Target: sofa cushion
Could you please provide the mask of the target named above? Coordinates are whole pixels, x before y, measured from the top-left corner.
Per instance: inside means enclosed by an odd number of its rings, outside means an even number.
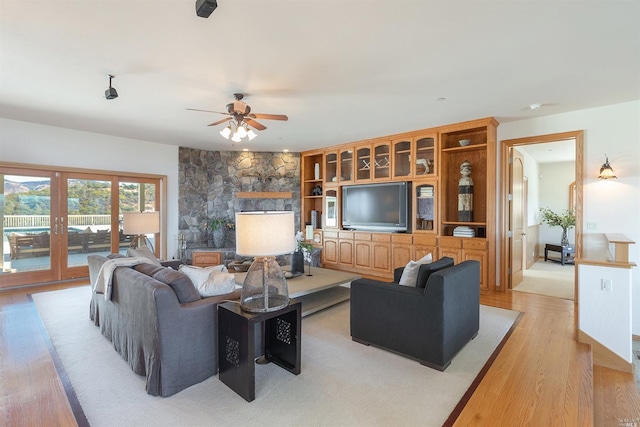
[[[158,266],[154,264],[150,263],[142,263],[135,265],[133,268],[137,271],[151,277],[158,271],[163,268],[162,266]]]
[[[430,275],[436,272],[454,265],[454,259],[449,257],[444,257],[434,262],[429,264],[421,265],[419,269],[416,286],[420,288],[425,288]]]
[[[224,265],[205,267],[188,266],[184,265],[179,267],[179,271],[184,273],[190,278],[201,297],[207,297],[227,294],[234,291],[235,287],[235,276],[229,273]]]
[[[430,253],[417,261],[411,260],[405,267],[400,279],[399,284],[405,286],[417,286],[417,282],[419,270],[421,265],[428,264],[432,263],[432,254]]]
[[[134,248],[128,248],[127,252],[127,256],[132,257],[146,258],[152,263],[156,265],[161,266],[160,262],[151,251],[147,246],[143,246],[136,249]]]
[[[198,300],[200,299],[200,295],[189,278],[185,275],[168,267],[161,267],[153,274],[153,278],[170,286],[175,293],[180,303],[186,303]]]

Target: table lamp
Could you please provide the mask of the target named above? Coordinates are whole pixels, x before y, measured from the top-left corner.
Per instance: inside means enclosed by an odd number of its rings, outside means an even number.
[[[294,227],[294,213],[290,211],[261,211],[235,213],[236,235],[236,253],[241,256],[254,256],[254,260],[248,271],[242,287],[240,307],[245,311],[258,313],[275,311],[286,307],[289,303],[289,298],[286,280],[282,271],[275,259],[275,255],[281,255],[291,253],[295,248]]]
[[[145,245],[150,245],[152,252],[155,252],[151,244],[146,237],[147,234],[154,234],[159,233],[159,212],[154,211],[152,212],[127,212],[123,213],[123,233],[126,234],[135,236],[131,243],[130,247],[138,248]]]

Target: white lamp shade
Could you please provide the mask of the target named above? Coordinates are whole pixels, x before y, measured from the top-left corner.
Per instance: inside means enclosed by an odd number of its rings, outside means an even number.
[[[154,234],[160,232],[159,223],[159,212],[153,211],[155,212],[127,212],[123,213],[123,230],[124,234],[136,235],[147,234]]]
[[[294,221],[294,213],[290,211],[261,211],[259,212],[243,212],[235,214],[236,238],[236,254],[243,256],[270,256],[286,254],[293,252],[295,248]]]

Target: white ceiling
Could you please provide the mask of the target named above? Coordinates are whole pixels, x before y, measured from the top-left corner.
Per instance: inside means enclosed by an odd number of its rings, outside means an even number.
[[[539,164],[566,162],[575,161],[575,141],[572,140],[568,141],[561,141],[535,144],[531,144],[524,146],[517,146],[517,149],[528,154]]]
[[[196,17],[193,0],[0,0],[0,117],[176,145],[213,150],[237,150],[247,147],[257,151],[304,150],[491,116],[504,122],[640,99],[640,1],[603,0],[591,1],[491,0],[482,1],[338,0],[219,0],[219,6],[208,19]],[[244,93],[254,112],[289,115],[289,122],[262,120],[267,127],[252,143],[233,145],[217,133],[224,126],[206,127],[224,116],[185,110],[189,108],[223,111],[235,91]],[[108,72],[116,75],[113,84],[120,96],[114,100],[104,100]],[[542,103],[540,110],[530,111],[528,104]]]

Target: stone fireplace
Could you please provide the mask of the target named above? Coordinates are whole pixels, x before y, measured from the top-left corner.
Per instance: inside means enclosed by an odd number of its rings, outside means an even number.
[[[289,210],[294,212],[296,226],[296,230],[300,230],[300,153],[260,152],[210,151],[179,147],[179,229],[175,235],[175,239],[182,235],[186,243],[186,258],[191,259],[191,250],[209,248],[214,250],[210,228],[206,226],[212,218],[220,218],[228,220],[226,237],[224,247],[215,249],[223,252],[225,262],[235,259],[235,233],[232,228],[235,212],[261,210]]]

